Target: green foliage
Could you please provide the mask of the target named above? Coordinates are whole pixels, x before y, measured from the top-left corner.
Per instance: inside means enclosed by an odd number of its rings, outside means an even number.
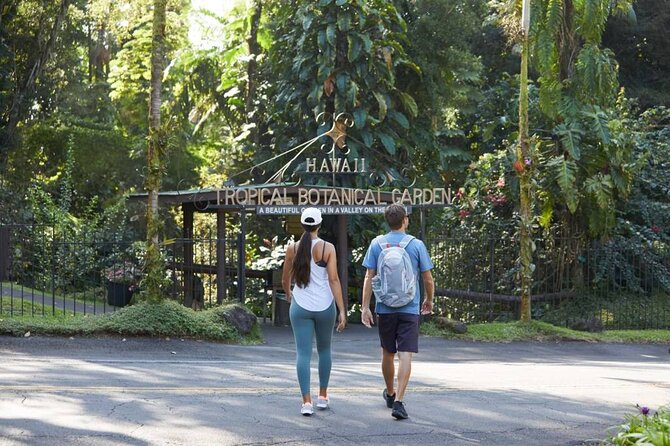
[[[296,139],[284,140],[278,135],[277,146],[291,145],[291,141],[310,140],[315,132],[322,133],[329,129],[331,122],[317,123],[317,115],[324,112],[331,114],[345,112],[357,118],[356,126],[350,130],[347,140],[352,156],[364,157],[387,172],[390,178],[401,179],[393,168],[402,164],[411,165],[408,155],[407,126],[419,111],[415,99],[397,85],[400,72],[420,75],[420,69],[407,55],[406,23],[393,5],[387,2],[347,2],[341,5],[334,2],[320,6],[308,0],[290,8],[277,5],[274,27],[275,46],[269,50],[269,60],[276,77],[277,106],[283,120],[282,132],[292,135]]]
[[[100,270],[105,263],[105,257],[110,254],[101,252],[104,241],[113,240],[118,243],[125,234],[125,228],[119,223],[124,221],[126,213],[123,201],[119,201],[100,211],[97,201],[93,200],[88,208],[77,216],[70,211],[69,192],[65,192],[60,200],[56,200],[39,185],[34,185],[27,192],[28,208],[32,214],[31,225],[17,229],[25,232],[16,240],[22,240],[22,244],[16,246],[16,251],[14,255],[16,277],[22,284],[34,286],[44,290],[51,289],[54,285],[59,289],[71,289],[80,290],[97,282]],[[63,191],[72,190],[67,176],[61,182]]]
[[[661,407],[652,414],[652,410],[647,407],[643,407],[637,406],[637,413],[626,415],[626,422],[618,427],[618,432],[612,437],[607,440],[613,445],[622,446],[646,445],[653,446],[666,446],[670,445],[670,407]]]
[[[456,334],[450,331],[438,328],[433,322],[422,323],[420,327],[422,334],[432,336],[441,336],[449,338],[481,342],[510,342],[533,341],[545,342],[572,341],[604,342],[611,343],[667,343],[670,339],[670,333],[666,330],[614,330],[597,333],[589,333],[573,330],[539,321],[521,322],[470,324],[466,334]]]
[[[619,264],[626,268],[631,268],[628,264],[619,262],[618,259],[608,264],[613,268],[609,271],[604,271],[600,268],[590,290],[580,291],[577,298],[563,301],[558,306],[538,305],[535,310],[535,315],[543,321],[556,325],[574,327],[576,324],[595,321],[607,330],[621,328],[642,330],[651,326],[661,328],[670,327],[670,318],[667,314],[670,306],[667,294],[659,287],[653,290],[642,290],[630,291],[638,284],[644,285],[644,280],[651,282],[651,277],[637,277],[629,271],[622,271],[619,276],[613,276]],[[604,267],[607,262],[601,263]],[[646,293],[651,291],[655,294]]]
[[[257,328],[246,338],[242,338],[235,328],[228,324],[221,315],[229,309],[225,306],[197,312],[172,301],[166,300],[160,303],[150,303],[144,302],[123,308],[113,313],[94,316],[74,316],[60,315],[40,317],[29,316],[0,319],[0,332],[22,337],[24,333],[69,336],[80,335],[111,334],[127,336],[162,336],[207,339],[227,342],[256,341],[262,338]]]
[[[635,172],[632,149],[634,139],[630,133],[630,107],[619,91],[616,62],[611,51],[601,46],[601,38],[607,21],[612,15],[633,8],[628,1],[613,3],[603,0],[576,2],[569,0],[552,0],[532,3],[530,36],[533,56],[533,66],[537,71],[539,87],[538,101],[542,115],[535,117],[537,144],[534,149],[533,162],[536,167],[535,185],[543,214],[542,223],[546,230],[552,222],[562,230],[588,228],[588,236],[597,238],[611,234],[615,223],[615,203],[622,203],[628,196],[632,179]],[[496,4],[497,16],[513,41],[517,39],[517,23],[519,11],[510,3]]]
[[[501,150],[496,152],[483,154],[471,164],[463,186],[455,193],[454,206],[445,209],[443,215],[444,227],[449,229],[448,235],[455,237],[479,238],[488,239],[506,238],[515,232],[514,209],[513,203],[518,199],[518,180],[512,168],[512,154],[508,151]]]
[[[635,135],[634,155],[639,161],[639,169],[632,186],[631,199],[628,205],[622,212],[623,220],[621,226],[622,234],[640,237],[648,244],[657,246],[662,250],[666,250],[670,239],[669,233],[670,225],[670,171],[670,127],[670,109],[660,107],[645,111],[633,124],[631,129]]]
[[[620,65],[619,76],[621,83],[625,88],[628,96],[637,99],[643,110],[657,105],[670,106],[670,46],[667,39],[667,31],[670,24],[670,8],[667,0],[647,0],[635,2],[635,10],[621,11],[608,21],[603,38],[603,45],[610,48],[616,54]]]

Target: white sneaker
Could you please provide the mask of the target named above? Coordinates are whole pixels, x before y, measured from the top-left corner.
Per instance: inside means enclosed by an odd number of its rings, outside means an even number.
[[[301,414],[304,416],[311,416],[314,412],[313,407],[311,403],[303,403],[301,409]]]
[[[328,409],[329,405],[329,398],[327,397],[324,398],[324,397],[319,396],[317,402],[316,407],[319,409],[323,410]]]

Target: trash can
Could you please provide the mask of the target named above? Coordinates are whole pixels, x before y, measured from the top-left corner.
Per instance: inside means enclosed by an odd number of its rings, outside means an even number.
[[[286,298],[286,294],[281,292],[274,292],[272,305],[273,309],[272,320],[274,326],[290,326],[289,310],[290,304]]]
[[[107,303],[112,306],[121,307],[128,305],[132,299],[133,291],[130,284],[113,282],[109,281],[107,285]]]

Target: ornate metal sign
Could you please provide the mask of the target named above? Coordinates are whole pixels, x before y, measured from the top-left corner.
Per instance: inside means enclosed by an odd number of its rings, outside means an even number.
[[[227,182],[226,187],[217,192],[217,204],[208,206],[221,208],[254,207],[259,215],[280,214],[284,215],[299,214],[305,206],[319,206],[324,214],[364,214],[383,213],[385,206],[391,203],[399,203],[409,206],[443,206],[451,204],[452,194],[450,189],[440,188],[416,188],[410,187],[381,190],[391,186],[390,175],[385,172],[380,173],[371,168],[366,158],[349,158],[350,151],[347,144],[348,130],[354,126],[354,119],[346,113],[340,113],[332,119],[332,125],[329,130],[316,137],[235,175],[236,177],[244,173],[253,173],[282,158],[289,158],[264,184],[253,186],[236,186],[231,182]],[[343,180],[337,185],[337,178],[352,175],[364,176],[369,184],[375,184],[375,188],[369,189],[343,186]],[[330,175],[331,185],[303,185],[303,177]],[[317,122],[325,124],[332,118],[324,112],[317,117]],[[308,150],[315,148],[316,152],[306,156]],[[318,144],[324,137],[330,140],[326,143]]]

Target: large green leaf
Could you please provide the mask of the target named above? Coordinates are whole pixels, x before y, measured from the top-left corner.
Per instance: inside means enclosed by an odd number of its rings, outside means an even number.
[[[549,0],[547,7],[546,18],[546,25],[549,32],[554,35],[557,35],[560,29],[559,28],[563,20],[563,0]]]
[[[570,123],[572,124],[561,124],[557,126],[554,131],[559,137],[563,147],[568,151],[572,159],[576,161],[580,160],[581,156],[581,150],[580,148],[582,132],[578,125]]]
[[[362,39],[364,49],[366,53],[369,53],[372,47],[372,39],[366,34],[357,33],[358,38]]]
[[[355,110],[354,110],[353,114],[355,125],[357,128],[362,129],[365,127],[367,116],[367,112],[365,109],[359,108]]]
[[[597,205],[602,209],[607,209],[612,206],[613,190],[613,183],[610,175],[604,175],[599,173],[586,179],[584,183],[584,190],[595,198]]]
[[[402,92],[398,92],[402,103],[404,108],[410,116],[415,117],[418,115],[418,107],[413,97],[406,93]]]
[[[378,117],[379,121],[383,121],[385,119],[387,112],[387,107],[386,96],[379,92],[373,92],[373,94],[376,100],[377,100],[379,111]]]
[[[591,112],[587,111],[583,112],[584,116],[591,118],[591,123],[590,127],[592,131],[604,145],[610,144],[610,135],[608,117],[599,107],[595,106]]]
[[[336,25],[332,23],[328,25],[326,31],[326,37],[329,44],[334,48],[336,45]]]
[[[359,89],[357,83],[350,80],[346,95],[347,99],[347,108],[352,108],[357,106],[358,100],[358,93]]]
[[[389,135],[385,133],[381,132],[378,133],[379,138],[386,150],[390,155],[395,155],[396,151],[396,147],[395,140]]]
[[[363,128],[363,129],[360,134],[363,141],[368,148],[372,147],[373,143],[373,137],[371,133],[368,128]]]
[[[338,13],[337,24],[340,31],[344,32],[348,32],[351,28],[351,16],[349,12],[344,11]]]
[[[350,62],[354,62],[359,56],[361,52],[362,46],[361,40],[354,35],[350,34],[347,35],[348,45],[347,57]]]
[[[405,115],[401,113],[394,110],[390,110],[388,113],[389,117],[394,121],[398,123],[401,127],[405,129],[409,129],[409,122]]]
[[[567,160],[562,156],[557,156],[548,161],[547,165],[550,169],[556,182],[561,190],[567,206],[571,213],[575,213],[578,206],[578,195],[576,183],[577,164],[572,160]]]
[[[326,36],[326,30],[322,29],[318,31],[317,39],[319,48],[325,48],[327,43]]]

